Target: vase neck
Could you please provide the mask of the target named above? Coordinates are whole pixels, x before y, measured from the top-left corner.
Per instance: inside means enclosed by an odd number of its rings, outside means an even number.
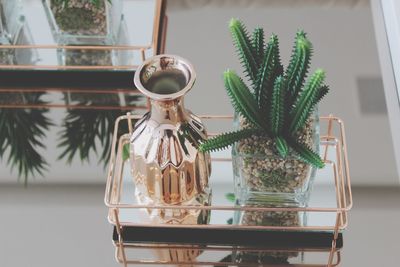
[[[173,100],[161,101],[150,99],[150,118],[160,123],[165,123],[176,124],[185,120],[187,113],[186,109],[184,108],[183,97],[181,97]]]

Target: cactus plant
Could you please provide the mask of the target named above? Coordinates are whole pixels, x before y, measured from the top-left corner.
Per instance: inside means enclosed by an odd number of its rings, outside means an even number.
[[[324,163],[320,156],[306,144],[299,141],[298,135],[303,131],[306,124],[318,103],[329,92],[329,87],[324,84],[325,73],[322,69],[318,69],[307,78],[312,52],[312,45],[304,31],[298,31],[295,38],[295,43],[289,64],[285,71],[280,61],[279,42],[278,37],[273,34],[265,47],[264,42],[264,31],[260,28],[255,29],[251,37],[243,23],[236,19],[232,19],[229,25],[233,40],[250,86],[245,83],[233,70],[224,71],[224,84],[235,111],[249,123],[251,127],[220,135],[203,142],[200,147],[200,151],[210,151],[222,149],[236,142],[254,135],[273,139],[275,148],[279,155],[283,158],[287,157],[289,149],[296,153],[299,159],[318,168],[322,168]]]

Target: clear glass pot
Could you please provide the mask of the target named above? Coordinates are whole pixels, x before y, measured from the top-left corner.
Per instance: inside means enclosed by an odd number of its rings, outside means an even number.
[[[307,205],[309,197],[316,171],[315,167],[305,163],[298,158],[294,151],[289,150],[289,155],[285,158],[281,158],[277,153],[274,148],[273,140],[267,137],[262,137],[253,136],[253,137],[236,143],[232,148],[232,154],[235,190],[236,197],[241,204],[246,203],[262,203],[270,205],[279,205],[302,206]],[[319,123],[318,112],[314,112],[301,133],[297,137],[314,149],[314,151],[319,152]],[[235,116],[235,128],[245,127],[246,123],[239,116]]]
[[[121,0],[100,0],[98,5],[95,4],[88,0],[70,0],[66,1],[56,0],[43,0],[43,4],[56,42],[61,45],[111,45],[115,44],[121,26],[122,16],[122,5]]]

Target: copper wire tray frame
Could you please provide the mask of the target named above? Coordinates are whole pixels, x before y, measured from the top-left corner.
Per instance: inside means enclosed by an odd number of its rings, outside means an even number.
[[[276,249],[266,248],[243,247],[235,246],[220,246],[210,245],[204,246],[192,244],[191,245],[153,244],[144,244],[124,243],[114,242],[115,252],[115,257],[116,261],[124,266],[135,265],[151,265],[155,264],[162,265],[193,266],[221,266],[256,267],[260,266],[260,263],[253,263],[245,262],[247,263],[212,261],[211,260],[205,261],[202,260],[198,261],[183,261],[178,259],[170,260],[154,260],[130,259],[125,250],[134,249],[138,250],[143,249],[149,249],[158,250],[162,249],[169,250],[197,250],[222,252],[245,252],[268,253],[294,253],[298,252],[313,253],[323,253],[328,255],[328,260],[332,263],[310,263],[290,265],[278,265],[281,266],[316,267],[325,267],[323,266],[333,267],[340,266],[341,262],[341,249],[336,248],[332,249],[303,248],[299,249],[295,249],[275,248]]]
[[[90,50],[94,51],[121,50],[139,51],[142,63],[146,58],[146,51],[153,48],[154,54],[161,53],[165,48],[165,47],[167,17],[162,15],[163,7],[165,10],[165,0],[156,0],[156,3],[154,17],[152,39],[150,43],[145,45],[112,45],[108,46],[80,45],[52,45],[40,44],[18,45],[0,45],[0,50],[5,49],[54,49],[77,50]],[[12,65],[7,64],[3,65],[0,65],[0,69],[23,69],[70,70],[131,70],[137,68],[139,65],[81,65],[77,66],[45,65]]]
[[[173,224],[169,225],[161,225],[164,227],[179,228],[185,227],[205,229],[214,229],[218,228],[233,229],[248,229],[280,231],[284,230],[299,231],[332,231],[332,243],[327,266],[333,266],[334,256],[337,251],[336,244],[340,231],[345,229],[348,224],[348,213],[353,205],[347,150],[346,138],[345,133],[344,124],[340,118],[331,115],[329,116],[320,117],[321,125],[326,123],[326,131],[320,134],[322,150],[322,157],[326,165],[333,168],[336,199],[337,207],[273,207],[237,206],[168,206],[168,209],[218,210],[227,211],[236,211],[305,212],[336,213],[334,225],[328,226],[285,226],[259,225],[255,226],[245,225],[184,225]],[[121,221],[119,214],[121,209],[139,209],[143,208],[160,209],[167,208],[164,206],[158,206],[154,205],[150,206],[121,203],[122,171],[113,172],[116,165],[116,156],[117,151],[121,151],[123,144],[120,139],[129,137],[129,133],[120,136],[118,131],[120,123],[127,123],[129,132],[132,132],[133,126],[132,121],[139,119],[141,115],[132,115],[128,113],[116,119],[112,144],[112,151],[107,178],[105,194],[105,205],[109,208],[108,219],[111,224],[115,225],[118,235],[118,241],[116,242],[118,253],[123,260],[123,262],[126,267],[127,261],[124,249],[125,244],[122,235],[123,228],[127,226],[150,226],[147,224],[143,224]],[[232,120],[233,116],[217,115],[204,115],[199,117],[203,120]],[[328,148],[334,147],[336,162],[328,159]],[[212,161],[231,161],[231,158],[217,158]],[[218,133],[209,133],[209,136],[213,136]],[[338,136],[333,135],[336,129]]]

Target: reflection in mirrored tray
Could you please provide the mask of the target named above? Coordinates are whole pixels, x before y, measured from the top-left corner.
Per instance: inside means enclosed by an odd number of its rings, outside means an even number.
[[[115,256],[117,261],[125,266],[139,266],[151,264],[163,265],[190,266],[271,266],[339,266],[341,261],[341,249],[319,248],[309,248],[305,247],[297,248],[292,248],[272,247],[265,248],[261,246],[256,247],[246,246],[231,246],[227,245],[223,246],[190,244],[183,244],[125,243],[120,246],[116,241],[115,246],[116,251]]]
[[[136,0],[102,0],[95,3],[72,0],[67,2],[55,0],[0,0],[0,68],[5,69],[98,69],[133,69],[146,58],[151,56],[162,50],[162,42],[161,23],[164,17],[164,0],[150,0],[146,1]]]
[[[94,177],[100,177],[108,163],[111,152],[110,148],[115,119],[129,111],[137,114],[142,109],[146,109],[146,99],[135,90],[104,90],[32,89],[0,89],[0,155],[2,168],[0,172],[4,180],[16,181],[16,175],[26,184],[35,178],[44,177],[51,177],[53,182],[57,181],[57,177],[65,177],[65,172],[74,173],[76,166],[80,166],[80,178],[85,172],[83,167],[86,165],[90,175],[100,173]]]

